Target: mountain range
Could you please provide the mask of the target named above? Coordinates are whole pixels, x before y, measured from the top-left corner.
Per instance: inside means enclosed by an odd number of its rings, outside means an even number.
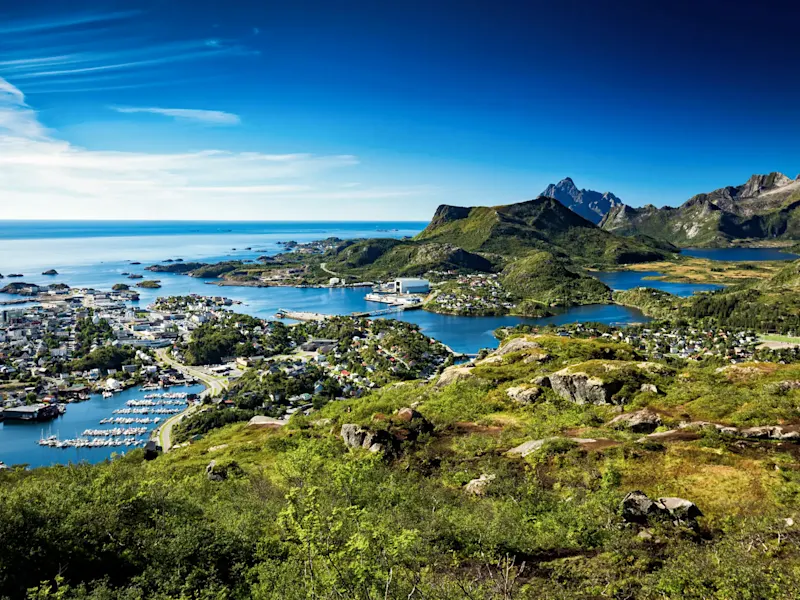
[[[623,235],[645,235],[665,240],[682,247],[725,246],[736,240],[800,240],[800,177],[792,179],[781,173],[774,172],[766,175],[753,175],[742,185],[725,187],[711,192],[695,195],[677,208],[669,207],[658,208],[652,205],[636,208],[621,204],[611,207],[600,223],[601,229]]]

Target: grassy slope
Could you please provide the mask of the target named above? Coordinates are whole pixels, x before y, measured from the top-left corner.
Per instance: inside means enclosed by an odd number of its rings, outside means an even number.
[[[521,297],[546,304],[556,303],[560,305],[567,305],[609,302],[610,296],[610,289],[600,281],[569,268],[562,261],[555,258],[552,254],[545,252],[534,252],[524,257],[510,263],[502,273],[502,282],[505,289]]]
[[[800,565],[794,529],[781,524],[784,517],[797,516],[800,481],[794,445],[767,442],[739,443],[708,435],[660,445],[637,445],[636,436],[602,426],[614,414],[610,407],[576,406],[547,391],[534,405],[520,406],[509,400],[504,391],[544,373],[589,360],[598,370],[604,362],[637,358],[627,345],[545,337],[535,340],[550,359],[525,363],[526,352],[510,353],[498,363],[477,367],[471,379],[442,388],[414,383],[383,389],[365,398],[330,404],[312,418],[296,418],[283,430],[260,430],[234,425],[150,463],[142,462],[140,451],[110,464],[0,474],[0,592],[18,597],[16,591],[61,573],[73,585],[58,598],[87,597],[75,591],[79,582],[108,578],[97,598],[299,598],[303,597],[550,598],[794,598],[800,591],[795,574]],[[800,422],[800,391],[777,394],[772,382],[800,378],[797,365],[758,365],[756,373],[697,366],[635,376],[656,383],[663,394],[631,392],[629,404],[657,409],[669,425],[690,416],[737,424]],[[618,501],[630,489],[695,500],[705,514],[700,539],[686,530],[655,524],[655,542],[644,541],[620,524]],[[387,462],[364,451],[347,451],[337,435],[341,423],[359,423],[374,428],[388,427],[387,415],[414,402],[435,427],[434,433],[406,445],[400,458]],[[555,442],[524,460],[502,454],[521,441],[559,434],[608,439],[594,449]],[[204,469],[212,458],[220,465],[238,464],[226,482],[208,482]],[[496,475],[483,496],[467,496],[461,486],[484,473]],[[513,581],[511,597],[497,584],[505,568]]]

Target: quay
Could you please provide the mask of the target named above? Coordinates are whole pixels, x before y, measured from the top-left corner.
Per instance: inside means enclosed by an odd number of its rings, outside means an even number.
[[[276,318],[283,319],[285,318],[300,321],[323,321],[333,316],[319,313],[295,311],[284,309],[279,309],[276,313]]]

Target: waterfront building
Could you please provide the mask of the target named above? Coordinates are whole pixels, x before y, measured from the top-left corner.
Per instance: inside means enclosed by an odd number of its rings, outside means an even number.
[[[428,280],[420,278],[398,278],[389,283],[390,290],[399,294],[424,294],[430,292],[430,283]]]

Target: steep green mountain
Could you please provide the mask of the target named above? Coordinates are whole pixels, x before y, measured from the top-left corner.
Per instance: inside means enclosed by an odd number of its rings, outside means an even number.
[[[340,274],[379,277],[389,274],[395,276],[409,276],[420,275],[432,270],[445,270],[489,272],[494,269],[493,262],[484,257],[451,244],[441,243],[421,243],[392,239],[368,239],[343,243],[325,257],[327,269]]]
[[[510,262],[501,275],[503,284],[506,290],[523,298],[548,305],[552,304],[567,305],[609,302],[612,292],[604,283],[569,266],[548,252],[540,251]]]
[[[613,206],[600,223],[601,229],[624,235],[644,234],[656,238],[663,239],[682,247],[713,246],[726,246],[733,240],[750,239],[782,239],[787,240],[800,239],[800,179],[793,180],[780,173],[772,173],[768,175],[753,175],[746,183],[739,186],[722,188],[710,193],[696,195],[677,208],[667,207],[659,209],[651,204],[638,209],[625,205]]]
[[[664,258],[669,253],[648,243],[643,238],[637,239],[624,238],[602,230],[553,198],[541,197],[524,202],[502,206],[465,208],[443,205],[438,208],[429,226],[417,236],[416,240],[454,244],[473,252],[493,253],[505,257],[520,257],[534,250],[548,251],[559,257],[568,257],[587,264],[620,264],[652,261]]]

